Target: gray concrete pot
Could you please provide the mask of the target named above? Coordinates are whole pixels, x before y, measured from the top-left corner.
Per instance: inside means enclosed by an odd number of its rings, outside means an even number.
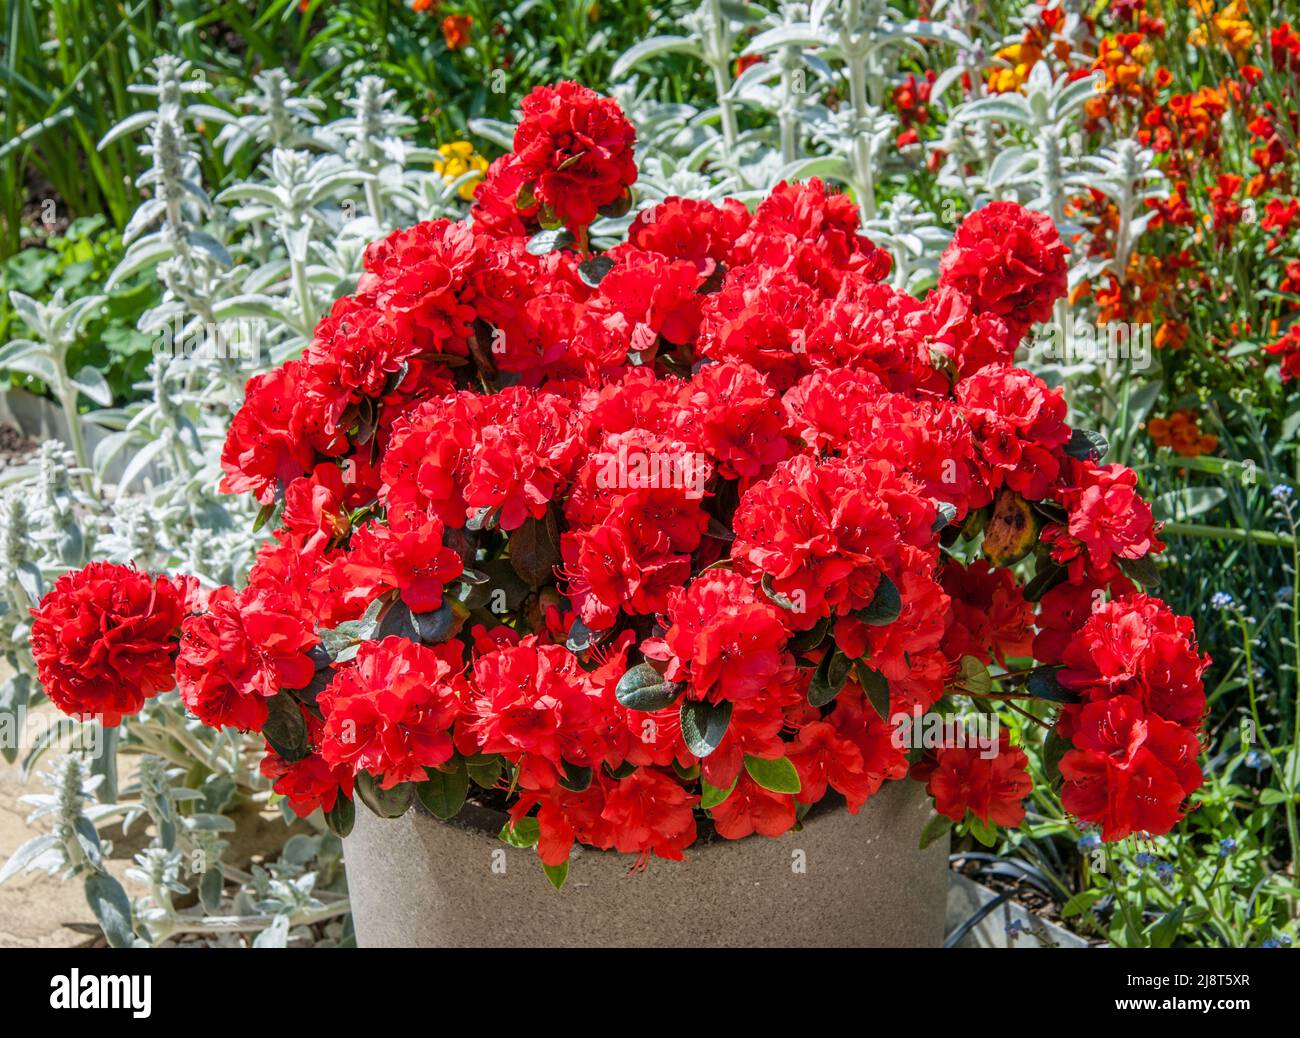
[[[939,946],[943,936],[947,879],[947,840],[918,850],[920,834],[931,813],[922,785],[906,780],[887,784],[855,817],[839,806],[810,813],[801,831],[776,839],[704,840],[689,848],[682,863],[652,859],[646,871],[630,875],[631,856],[576,847],[565,887],[556,892],[545,878],[534,851],[509,848],[497,839],[505,815],[469,804],[451,823],[440,822],[417,805],[399,820],[380,819],[358,804],[354,829],[343,845],[358,945],[365,947],[680,947]]]

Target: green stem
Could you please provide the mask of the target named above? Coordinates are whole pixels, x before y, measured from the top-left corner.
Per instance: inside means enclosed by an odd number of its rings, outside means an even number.
[[[1226,527],[1208,526],[1193,523],[1169,522],[1164,525],[1161,532],[1166,535],[1199,537],[1213,539],[1244,541],[1276,547],[1298,548],[1296,538],[1270,532]]]

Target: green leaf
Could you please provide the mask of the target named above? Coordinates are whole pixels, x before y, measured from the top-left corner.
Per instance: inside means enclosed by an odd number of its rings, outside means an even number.
[[[281,691],[267,701],[268,717],[262,729],[262,735],[280,757],[289,762],[300,761],[309,755],[310,747],[306,723],[297,699],[287,692]]]
[[[131,905],[126,893],[117,879],[107,873],[95,872],[88,876],[85,882],[85,896],[110,946],[116,948],[126,948],[132,945],[134,937],[131,919]]]
[[[1138,559],[1131,559],[1119,558],[1118,563],[1122,571],[1145,589],[1154,589],[1160,585],[1160,573],[1153,555],[1148,554]]]
[[[278,506],[277,502],[273,501],[261,507],[253,523],[252,532],[256,533],[261,530],[276,513]]]
[[[976,657],[968,655],[961,658],[956,677],[965,692],[977,695],[983,695],[989,693],[992,688],[992,678],[987,666]]]
[[[574,792],[583,792],[590,786],[593,775],[593,769],[588,766],[577,765],[567,761],[562,761],[562,773],[558,783],[564,788]]]
[[[410,806],[414,798],[414,785],[409,782],[402,782],[387,790],[381,789],[376,781],[369,773],[363,771],[357,773],[354,787],[356,794],[369,809],[378,816],[384,818],[397,818],[404,814]]]
[[[924,849],[950,832],[953,826],[952,820],[943,815],[936,814],[927,824],[923,830],[920,839],[919,848]]]
[[[597,255],[588,258],[578,265],[578,272],[581,280],[590,287],[598,288],[602,280],[613,269],[615,262],[607,256]]]
[[[705,758],[717,749],[726,733],[732,713],[731,701],[724,701],[714,704],[704,700],[684,700],[680,711],[681,731],[687,747],[696,757]]]
[[[576,243],[576,239],[565,226],[536,232],[528,241],[525,248],[530,255],[537,256],[544,256]]]
[[[631,668],[620,678],[615,690],[616,700],[626,708],[644,712],[651,712],[668,708],[680,695],[685,686],[666,681],[660,673],[649,663],[641,663]]]
[[[598,637],[579,617],[575,617],[567,636],[565,644],[569,651],[579,654],[585,652],[597,643]]]
[[[1152,924],[1144,931],[1148,937],[1152,948],[1170,948],[1178,934],[1187,908],[1187,902],[1183,901],[1176,908],[1167,912],[1158,920]]]
[[[1071,918],[1079,915],[1090,908],[1109,892],[1103,888],[1090,888],[1075,894],[1062,906],[1061,913],[1063,918]]]
[[[732,793],[738,783],[739,774],[725,790],[714,786],[704,778],[700,779],[702,792],[700,806],[704,809],[711,809],[723,803]]]
[[[502,771],[502,759],[498,754],[482,755],[466,759],[466,768],[468,776],[475,784],[485,789],[494,789],[500,779]]]
[[[1036,561],[1035,575],[1024,588],[1024,597],[1031,602],[1038,602],[1053,587],[1067,578],[1067,571],[1065,567],[1045,556],[1039,556]]]
[[[428,779],[416,785],[416,794],[424,806],[437,817],[444,820],[454,817],[461,809],[468,793],[469,775],[463,759],[455,758],[449,770],[427,769]]]
[[[1064,738],[1053,727],[1045,738],[1042,753],[1042,761],[1045,776],[1053,787],[1057,786],[1062,780],[1059,764],[1062,758],[1072,747],[1070,741]]]
[[[801,783],[796,769],[791,761],[785,757],[769,760],[756,757],[746,754],[744,758],[744,766],[749,775],[757,784],[770,791],[778,793],[795,794],[801,790]]]
[[[561,560],[557,522],[553,512],[548,511],[542,519],[530,518],[509,534],[509,558],[512,568],[531,588],[537,589],[554,580],[554,570]]]
[[[1107,453],[1110,447],[1107,440],[1101,433],[1076,428],[1072,432],[1071,438],[1063,448],[1066,454],[1078,460],[1084,460],[1090,457],[1095,461],[1100,461]]]
[[[990,848],[995,847],[998,841],[998,831],[997,826],[983,821],[968,812],[967,819],[967,831],[982,845]]]
[[[224,886],[224,876],[220,866],[208,870],[204,873],[200,881],[199,888],[200,899],[205,911],[210,914],[216,914],[219,910],[221,905]]]
[[[783,609],[793,612],[802,612],[795,602],[783,594],[773,589],[771,574],[764,573],[759,584],[768,597],[772,601]]]
[[[510,821],[505,824],[499,835],[500,840],[510,846],[522,849],[535,847],[540,838],[540,825],[536,816],[529,816],[520,819],[512,825]]]
[[[937,533],[956,520],[957,510],[956,506],[948,502],[941,501],[936,503],[936,518],[932,526],[932,531]]]
[[[374,631],[373,638],[378,641],[391,636],[400,637],[413,642],[420,642],[420,631],[413,613],[403,600],[395,599],[381,615]]]
[[[872,600],[867,606],[853,612],[853,616],[864,623],[874,626],[883,626],[895,622],[899,617],[901,610],[901,598],[898,588],[890,578],[882,574]]]
[[[800,654],[805,654],[820,647],[830,629],[830,617],[822,617],[811,629],[797,633],[788,641],[788,648],[793,652]]]
[[[325,814],[326,822],[331,832],[341,839],[349,835],[353,827],[355,819],[355,805],[353,799],[344,795],[340,792],[336,798],[333,808]]]
[[[567,859],[559,865],[549,865],[542,863],[543,870],[547,878],[554,888],[558,891],[563,888],[569,872],[569,862]]]
[[[1060,684],[1058,677],[1061,666],[1045,666],[1034,669],[1029,675],[1025,687],[1027,694],[1033,697],[1066,704],[1076,702],[1078,698],[1077,694],[1067,689]]]
[[[420,642],[427,645],[440,644],[447,641],[451,637],[454,621],[454,616],[450,603],[444,600],[439,609],[420,613],[411,612],[411,617]]]
[[[854,666],[855,678],[874,709],[882,719],[888,720],[890,707],[890,691],[887,679],[878,671],[870,667],[862,660],[856,660]]]
[[[829,703],[841,692],[852,664],[847,657],[837,649],[833,647],[826,651],[810,682],[807,701],[814,707],[820,707]]]

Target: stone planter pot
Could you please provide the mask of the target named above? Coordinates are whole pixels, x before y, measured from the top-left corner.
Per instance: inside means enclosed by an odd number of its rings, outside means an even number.
[[[632,856],[575,847],[566,886],[558,892],[546,880],[534,851],[509,848],[498,839],[505,814],[468,804],[451,823],[440,822],[417,805],[399,820],[380,819],[358,805],[354,830],[345,841],[345,860],[358,944],[363,947],[681,947],[939,946],[943,933],[947,879],[947,840],[938,840],[922,852],[917,845],[931,811],[922,784],[906,780],[887,784],[855,817],[838,805],[810,813],[801,831],[775,839],[756,836],[737,841],[706,839],[687,849],[683,863],[652,859],[646,871],[629,875]]]

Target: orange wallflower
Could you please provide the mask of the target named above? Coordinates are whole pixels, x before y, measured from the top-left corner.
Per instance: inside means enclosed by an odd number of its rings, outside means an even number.
[[[466,15],[448,15],[442,22],[442,29],[446,46],[451,50],[457,50],[466,46],[470,39],[470,32],[473,22],[472,16]]]
[[[1154,418],[1149,420],[1146,427],[1148,433],[1157,446],[1166,447],[1185,457],[1193,457],[1214,452],[1218,446],[1218,437],[1200,432],[1197,414],[1193,410],[1183,409],[1175,412],[1167,418]]]
[[[1212,0],[1191,0],[1190,6],[1198,15],[1203,23],[1189,35],[1188,42],[1195,47],[1204,47],[1208,45],[1225,45],[1235,58],[1240,58],[1253,44],[1255,37],[1254,29],[1248,18],[1249,13],[1244,0],[1232,0],[1220,11],[1214,13]]]

